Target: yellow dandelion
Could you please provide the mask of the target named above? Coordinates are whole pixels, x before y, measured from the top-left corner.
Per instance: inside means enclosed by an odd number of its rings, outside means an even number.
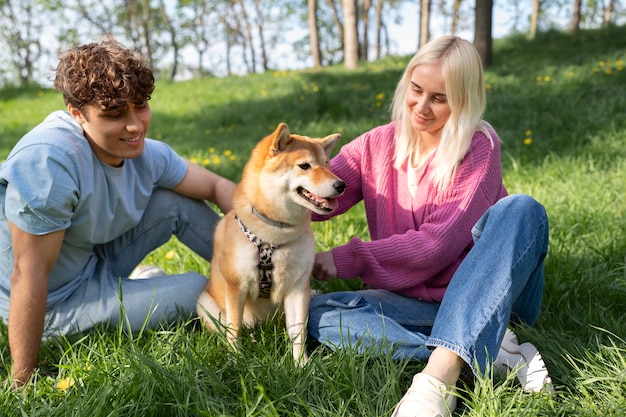
[[[485,88],[487,91],[491,91],[492,90],[492,86],[491,84],[487,84],[486,83]]]
[[[605,61],[601,60],[600,60],[598,64],[601,68],[602,67],[605,65]]]
[[[527,136],[527,137],[532,135],[532,131],[530,130],[526,130],[525,132],[525,136]]]
[[[174,250],[170,250],[165,254],[165,258],[169,260],[173,259],[175,256],[175,252]]]
[[[319,90],[319,87],[316,85],[313,86],[313,91],[316,92],[320,91]]]
[[[280,75],[281,74],[277,71],[274,71],[273,76],[275,77],[279,77]]]
[[[205,166],[210,164],[210,159],[206,158],[204,159],[203,160],[203,165],[205,165]]]
[[[64,392],[68,390],[70,388],[75,385],[75,381],[73,377],[68,377],[60,380],[57,384],[57,388]]]
[[[549,76],[545,76],[544,79],[545,82],[549,82],[551,79],[551,77]]]
[[[537,77],[536,75],[536,80],[537,82],[541,82],[542,80],[542,76],[538,75]]]
[[[604,70],[605,74],[610,75],[613,73],[611,68],[606,68],[605,72]]]
[[[189,160],[193,163],[197,163],[197,158],[193,157]]]
[[[230,155],[229,158],[229,160],[233,161],[237,158],[233,155]]]
[[[382,102],[378,101],[376,103],[376,107],[380,108],[381,106],[382,108]]]
[[[213,164],[218,165],[222,162],[221,161],[220,157],[216,156],[214,156],[213,159]]]
[[[593,71],[595,73],[599,73],[600,71],[600,69],[598,68],[594,68]]]
[[[300,101],[304,101],[305,100],[305,96],[304,95],[300,95],[299,97]]]
[[[224,153],[225,156],[229,156],[232,155],[233,151],[232,153],[232,150],[225,150]]]
[[[209,153],[213,153],[215,152],[215,148],[214,147],[210,147],[209,149]]]
[[[524,139],[523,143],[526,145],[530,145],[532,143],[532,139],[529,137],[528,137]]]
[[[384,93],[379,93],[376,95],[376,99],[379,100],[383,100],[384,96]]]

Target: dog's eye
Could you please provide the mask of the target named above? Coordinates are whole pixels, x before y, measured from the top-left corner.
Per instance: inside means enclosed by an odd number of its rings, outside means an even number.
[[[297,165],[303,170],[307,170],[311,168],[311,165],[308,163],[304,163]]]

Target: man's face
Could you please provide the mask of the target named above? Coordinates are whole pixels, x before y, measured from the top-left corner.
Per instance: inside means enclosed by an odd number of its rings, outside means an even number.
[[[126,106],[112,109],[105,109],[96,104],[86,106],[83,112],[68,104],[68,109],[73,118],[82,126],[85,136],[97,158],[109,165],[117,167],[122,165],[124,159],[130,159],[138,157],[143,151],[145,137],[151,118],[151,111],[147,100],[142,103],[132,103],[128,102]]]

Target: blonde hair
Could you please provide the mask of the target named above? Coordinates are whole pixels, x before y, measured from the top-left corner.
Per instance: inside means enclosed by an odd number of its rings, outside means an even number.
[[[413,129],[410,122],[410,114],[405,102],[413,70],[420,64],[441,64],[442,74],[445,84],[446,94],[451,113],[441,132],[440,140],[433,158],[434,180],[440,190],[448,187],[452,182],[458,166],[468,150],[474,133],[478,130],[486,134],[493,144],[493,139],[489,133],[489,124],[482,119],[486,106],[486,97],[482,61],[477,51],[471,43],[456,36],[440,36],[425,45],[416,53],[407,66],[396,88],[392,104],[392,120],[397,123],[395,142],[395,167],[400,168],[406,160],[419,155],[419,144],[421,133]]]

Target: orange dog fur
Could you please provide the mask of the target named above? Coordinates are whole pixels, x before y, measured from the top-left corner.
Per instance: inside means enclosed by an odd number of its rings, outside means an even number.
[[[340,133],[316,139],[290,133],[287,125],[281,122],[274,132],[260,141],[253,150],[233,195],[233,208],[218,224],[215,231],[214,248],[210,279],[198,299],[197,312],[209,330],[216,330],[217,322],[227,328],[227,339],[235,347],[242,325],[253,326],[260,320],[267,320],[282,306],[285,313],[287,332],[293,344],[293,357],[300,365],[308,359],[304,348],[310,293],[309,281],[315,254],[315,243],[310,223],[312,211],[321,214],[331,213],[337,206],[336,198],[345,190],[345,183],[330,172],[328,163],[330,154],[340,139]],[[262,298],[259,282],[260,249],[243,230],[264,244],[275,246],[270,256],[271,287],[268,298]]]

